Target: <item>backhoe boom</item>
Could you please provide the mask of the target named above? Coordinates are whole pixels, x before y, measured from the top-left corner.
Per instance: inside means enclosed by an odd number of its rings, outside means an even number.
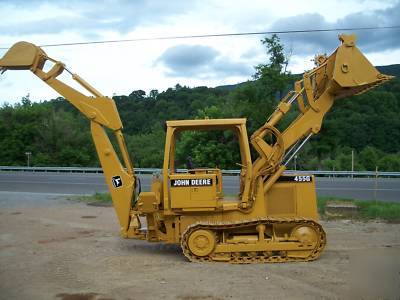
[[[121,227],[121,234],[126,236],[129,229],[130,219],[130,212],[135,191],[136,178],[133,169],[132,163],[129,157],[122,132],[122,124],[114,100],[104,96],[79,76],[69,71],[62,62],[57,61],[47,56],[45,52],[40,48],[28,42],[19,42],[12,46],[0,61],[0,72],[4,72],[7,70],[30,70],[47,84],[61,95],[73,105],[90,120],[91,132],[102,168],[104,172],[105,179],[111,194],[113,202]],[[58,78],[64,71],[67,71],[78,84],[92,94],[92,96],[87,96],[66,84]],[[114,133],[117,140],[124,164],[122,165],[104,128],[110,128]],[[52,68],[46,72],[44,70],[45,65],[49,62],[53,64]]]

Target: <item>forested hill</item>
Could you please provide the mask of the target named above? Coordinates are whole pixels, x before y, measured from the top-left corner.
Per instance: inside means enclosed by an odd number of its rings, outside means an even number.
[[[393,65],[380,66],[376,66],[376,67],[378,70],[380,72],[387,75],[391,75],[393,76],[400,77],[400,64],[391,64]],[[229,85],[225,85],[215,87],[217,88],[220,89],[232,90],[245,84],[245,82],[241,83]],[[296,74],[293,76],[301,76],[301,74]]]
[[[400,64],[392,64],[394,65],[378,66],[376,67],[381,73],[398,77],[400,77]]]
[[[257,66],[255,80],[237,85],[213,88],[202,87],[190,88],[178,85],[163,92],[152,91],[148,94],[140,90],[134,91],[129,95],[114,96],[124,127],[128,147],[136,167],[162,167],[165,133],[164,128],[166,120],[205,118],[246,117],[248,121],[248,130],[250,134],[264,123],[277,104],[277,94],[282,94],[293,81],[294,76],[282,73],[271,59],[268,64]],[[375,170],[376,165],[381,171],[400,171],[400,65],[378,67],[383,73],[395,75],[399,77],[362,95],[338,100],[325,119],[320,134],[312,138],[299,154],[296,163],[298,168],[304,169],[347,170],[351,169],[351,151],[355,151],[355,170]],[[3,105],[0,109],[0,165],[26,165],[26,151],[32,152],[32,164],[36,166],[97,166],[98,162],[89,130],[89,123],[75,108],[62,98],[32,104],[28,98],[22,98],[21,103],[13,106]],[[183,167],[187,154],[192,156],[195,166],[201,167],[217,165],[227,169],[238,169],[236,163],[240,162],[236,138],[229,133],[197,133],[189,132],[182,135],[178,143],[177,152],[178,167]]]

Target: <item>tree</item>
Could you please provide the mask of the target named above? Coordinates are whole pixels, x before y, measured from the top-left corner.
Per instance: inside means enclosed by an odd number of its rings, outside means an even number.
[[[275,96],[278,91],[280,99],[281,98],[284,90],[285,90],[289,81],[289,74],[286,70],[288,63],[288,59],[284,52],[284,48],[280,41],[279,37],[274,33],[270,38],[266,37],[261,41],[266,48],[266,53],[269,57],[269,62],[265,64],[260,64],[255,67],[256,71],[253,77],[257,80],[260,80],[262,85],[264,89],[264,93],[268,96]]]
[[[390,154],[382,157],[378,162],[378,167],[380,171],[397,171],[397,173],[400,169],[400,153],[396,153],[398,154]]]
[[[129,96],[129,98],[133,99],[134,100],[143,100],[146,94],[146,92],[142,90],[136,90],[132,92]]]
[[[149,94],[149,97],[155,100],[156,100],[159,94],[158,90],[154,89],[155,90],[151,90]]]
[[[32,102],[30,100],[30,94],[27,94],[24,98],[23,96],[21,100],[22,106],[27,107],[31,106],[32,104]]]
[[[378,161],[381,155],[382,154],[378,152],[376,148],[369,146],[367,146],[360,152],[359,157],[361,163],[365,169],[373,172],[378,164]]]

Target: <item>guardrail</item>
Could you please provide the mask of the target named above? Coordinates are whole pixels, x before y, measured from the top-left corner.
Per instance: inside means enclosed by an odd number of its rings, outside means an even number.
[[[298,170],[288,170],[284,172],[287,174],[314,174],[315,176],[328,177],[400,177],[400,172],[386,172],[364,171],[330,171],[312,170],[308,171]],[[66,173],[103,173],[102,168],[88,167],[34,167],[12,166],[0,166],[0,171],[11,171],[34,172],[43,172]],[[135,172],[138,174],[147,174],[160,173],[162,169],[154,168],[135,168]],[[222,170],[223,175],[238,175],[240,172],[240,170]],[[177,169],[177,172],[187,172],[187,169]]]

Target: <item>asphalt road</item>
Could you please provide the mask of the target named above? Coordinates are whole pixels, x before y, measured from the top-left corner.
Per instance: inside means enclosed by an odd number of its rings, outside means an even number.
[[[0,195],[5,192],[9,193],[18,192],[61,195],[80,194],[92,194],[96,192],[107,192],[107,187],[102,174],[52,173],[7,172],[0,172]],[[400,179],[388,179],[382,178],[377,180],[369,178],[317,178],[316,182],[318,196],[332,196],[349,198],[367,200],[375,199],[385,201],[393,201],[400,202]],[[238,189],[238,177],[234,176],[224,176],[224,190],[225,194],[235,194]],[[149,190],[150,186],[151,175],[140,175],[143,191]]]

